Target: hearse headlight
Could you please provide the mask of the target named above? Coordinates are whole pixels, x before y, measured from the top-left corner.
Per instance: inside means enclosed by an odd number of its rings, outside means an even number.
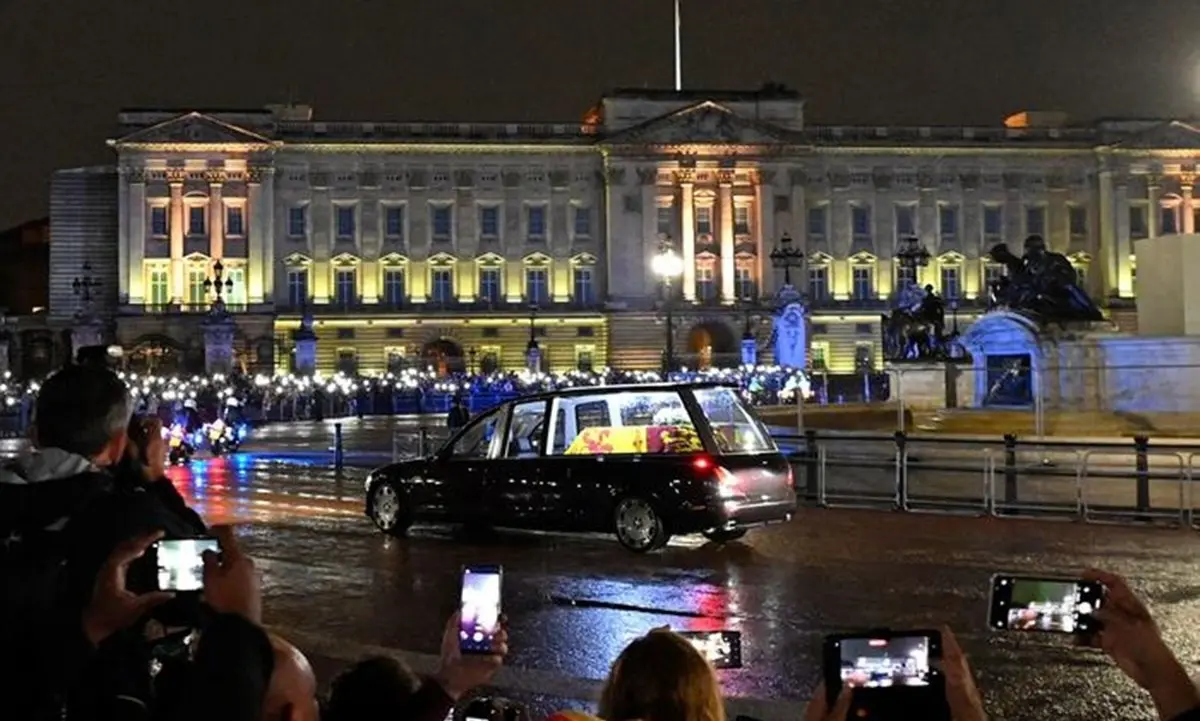
[[[365,491],[369,492],[372,486],[379,476],[378,471],[372,471],[367,474],[365,481],[364,487]]]

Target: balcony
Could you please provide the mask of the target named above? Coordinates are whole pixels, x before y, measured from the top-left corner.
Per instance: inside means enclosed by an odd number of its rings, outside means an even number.
[[[334,303],[317,304],[310,301],[306,304],[281,303],[276,306],[278,313],[296,315],[307,311],[316,316],[327,315],[399,313],[459,313],[482,314],[490,313],[529,314],[530,304],[524,301],[512,303],[502,300],[495,302],[484,300],[465,301],[457,300],[442,302],[428,300],[422,303],[409,300],[399,303],[365,303],[360,300],[350,303]],[[587,312],[594,313],[602,311],[604,304],[599,301],[572,301],[538,304],[538,314],[574,313]]]

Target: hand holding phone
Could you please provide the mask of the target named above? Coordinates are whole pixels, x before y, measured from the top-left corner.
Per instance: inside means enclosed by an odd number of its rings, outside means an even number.
[[[494,638],[500,629],[501,607],[502,567],[497,565],[469,566],[463,569],[460,605],[459,645],[461,654],[492,654]]]
[[[871,719],[950,719],[946,704],[944,677],[940,668],[942,653],[941,632],[933,630],[893,631],[881,630],[858,633],[830,635],[824,641],[824,685],[827,696],[825,708],[833,708],[845,684],[856,688],[850,708],[865,712]]]
[[[1099,630],[1099,624],[1094,615],[1104,602],[1105,588],[1100,582],[1068,578],[1022,576],[998,574],[993,577],[988,624],[989,628],[996,630],[1041,632],[1067,634],[1089,634]]]

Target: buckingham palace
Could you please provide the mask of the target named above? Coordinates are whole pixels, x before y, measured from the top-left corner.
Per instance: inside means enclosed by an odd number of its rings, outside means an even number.
[[[771,362],[771,313],[786,271],[773,265],[770,254],[785,244],[803,260],[786,272],[806,300],[812,366],[842,373],[880,365],[880,316],[903,281],[934,285],[962,327],[983,312],[989,284],[1002,271],[985,254],[998,242],[1018,249],[1026,235],[1037,234],[1070,259],[1088,291],[1123,328],[1134,323],[1135,239],[1194,230],[1200,221],[1192,187],[1200,152],[1200,128],[1170,119],[1106,121],[1078,125],[1056,112],[1019,112],[989,127],[937,126],[915,127],[808,125],[802,96],[781,87],[748,92],[634,90],[609,92],[577,121],[560,123],[350,122],[317,120],[310,106],[269,106],[263,110],[127,110],[110,144],[114,165],[58,171],[52,180],[50,319],[64,328],[88,320],[125,349],[130,362],[157,368],[191,366],[203,355],[203,324],[217,291],[235,321],[235,354],[246,369],[286,371],[293,360],[295,333],[311,319],[319,370],[374,373],[415,364],[477,369],[522,367],[528,342],[536,338],[550,370],[607,366],[632,369],[661,367],[667,329],[652,258],[668,243],[683,261],[672,307],[674,346],[683,365],[737,364],[743,336],[759,340],[761,362]],[[930,255],[917,269],[894,261],[901,238],[917,238]]]

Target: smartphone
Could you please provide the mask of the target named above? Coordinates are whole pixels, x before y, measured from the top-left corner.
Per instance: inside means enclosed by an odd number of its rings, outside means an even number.
[[[832,707],[844,684],[852,684],[855,689],[848,718],[865,718],[889,721],[908,721],[917,718],[927,721],[950,721],[950,712],[946,701],[944,677],[941,670],[942,642],[940,632],[933,630],[890,631],[885,629],[827,636],[824,641],[823,670],[828,704]]]
[[[988,624],[989,628],[996,630],[1045,632],[1067,634],[1087,634],[1098,630],[1099,625],[1093,614],[1103,604],[1104,588],[1099,582],[1057,577],[1038,577],[998,574],[993,577]]]
[[[723,631],[677,631],[679,635],[690,641],[710,663],[716,669],[728,669],[741,668],[742,664],[741,632],[724,629]]]
[[[203,554],[208,551],[220,552],[219,541],[215,538],[201,538],[166,540],[160,540],[152,546],[156,567],[157,589],[165,591],[189,592],[203,590]]]
[[[497,565],[482,566],[468,566],[463,569],[462,576],[460,612],[460,652],[464,654],[491,654],[494,636],[500,629],[502,578],[502,567]]]

